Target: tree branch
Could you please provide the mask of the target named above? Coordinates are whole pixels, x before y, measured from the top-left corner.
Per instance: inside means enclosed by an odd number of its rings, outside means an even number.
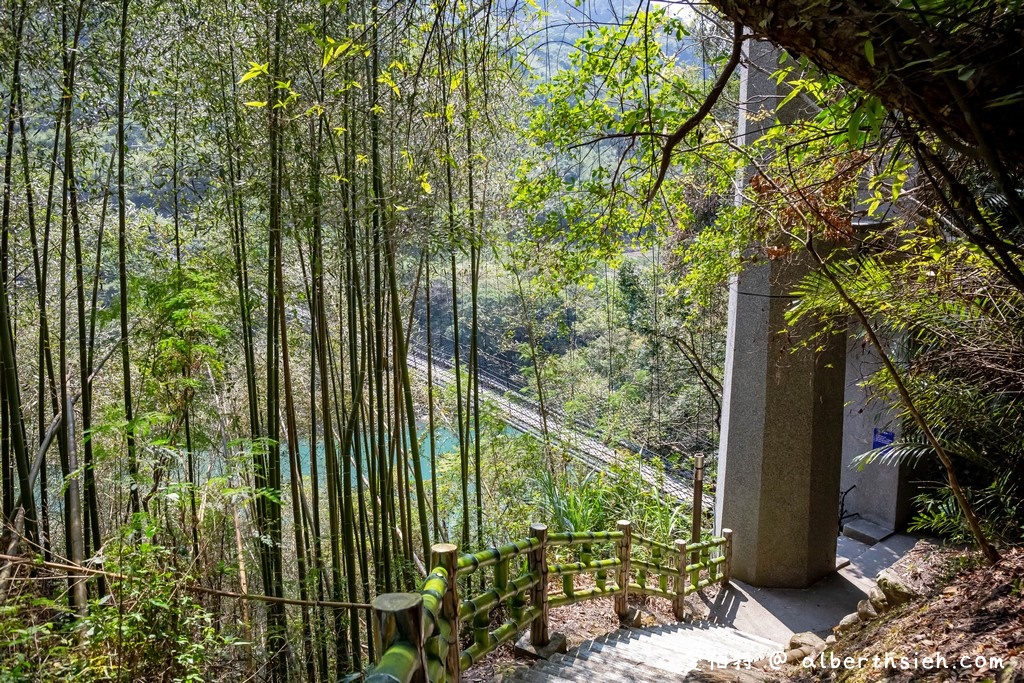
[[[732,50],[729,59],[718,78],[714,86],[697,111],[686,121],[667,137],[662,148],[662,155],[660,167],[654,184],[648,194],[645,201],[650,202],[660,189],[663,183],[670,165],[673,150],[694,129],[704,120],[718,101],[740,61],[742,50],[742,44],[745,38],[743,34],[743,25],[737,21],[734,25],[734,32]]]

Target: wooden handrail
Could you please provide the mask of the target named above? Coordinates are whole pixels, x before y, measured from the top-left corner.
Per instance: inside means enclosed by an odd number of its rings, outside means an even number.
[[[532,524],[529,538],[459,556],[456,545],[438,543],[431,548],[431,571],[419,593],[382,595],[374,601],[378,661],[366,679],[368,683],[455,682],[466,669],[528,627],[531,645],[538,648],[549,644],[549,610],[593,599],[613,598],[616,615],[627,618],[629,593],[670,599],[676,619],[685,617],[685,597],[717,582],[727,587],[731,579],[733,531],[723,528],[722,535],[700,541],[699,520],[695,520],[689,543],[681,538],[669,544],[634,534],[630,520],[620,520],[614,531],[574,531],[550,533],[544,524]],[[493,581],[460,600],[458,578],[472,575],[493,566]],[[578,548],[579,561],[547,563],[548,550],[553,547]],[[573,576],[583,573],[595,574],[595,587],[581,590],[574,589]],[[507,607],[509,618],[494,629],[490,628],[490,612],[501,605]],[[462,651],[459,635],[464,624],[472,625],[473,643]],[[612,544],[609,557],[595,559],[593,546]],[[561,594],[549,595],[549,577],[562,578]],[[700,483],[703,463],[700,457],[695,481]],[[695,510],[701,510],[699,494],[695,496]]]
[[[727,586],[731,576],[732,531],[724,528],[722,536],[695,543],[677,540],[671,546],[632,534],[632,523],[620,519],[616,531],[548,533],[545,524],[532,525],[530,538],[471,554],[458,555],[454,544],[435,544],[430,558],[434,567],[419,593],[381,595],[374,602],[378,662],[367,678],[368,683],[423,681],[458,681],[462,672],[503,643],[513,639],[525,628],[530,628],[530,644],[539,648],[549,643],[549,611],[556,608],[600,598],[613,598],[618,616],[627,616],[629,593],[670,599],[676,619],[684,618],[685,597],[717,582]],[[494,581],[480,592],[460,600],[457,577],[470,575],[493,565]],[[580,546],[579,561],[548,563],[546,554],[550,546]],[[584,573],[595,574],[597,586],[577,591],[571,587],[572,576]],[[490,631],[489,614],[501,604],[507,606],[510,618]],[[463,651],[458,637],[463,624],[473,625],[473,643]],[[613,543],[613,557],[594,559],[593,544]],[[562,594],[549,595],[549,577],[563,577]],[[644,549],[649,560],[635,556],[638,548]],[[525,572],[512,576],[522,565],[525,557]]]

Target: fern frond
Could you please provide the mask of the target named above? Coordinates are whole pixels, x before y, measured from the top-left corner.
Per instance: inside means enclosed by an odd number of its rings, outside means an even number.
[[[901,440],[888,445],[872,449],[853,458],[851,465],[862,471],[868,465],[876,463],[888,466],[898,466],[907,465],[914,467],[924,456],[933,456],[934,450],[929,444],[907,440]]]

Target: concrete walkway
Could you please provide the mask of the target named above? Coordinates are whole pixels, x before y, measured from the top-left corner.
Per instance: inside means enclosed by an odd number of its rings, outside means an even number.
[[[708,609],[707,622],[729,626],[776,643],[784,650],[794,633],[811,631],[825,638],[844,616],[856,610],[857,603],[866,596],[878,572],[892,565],[913,547],[919,539],[897,533],[871,546],[844,536],[839,537],[838,570],[807,589],[778,589],[756,588],[734,580],[730,588],[720,591],[714,600],[703,599]]]

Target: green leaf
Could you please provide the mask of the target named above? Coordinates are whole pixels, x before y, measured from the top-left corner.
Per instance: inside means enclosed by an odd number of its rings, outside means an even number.
[[[802,80],[791,81],[792,88],[790,91],[777,106],[777,109],[780,109],[800,94],[804,90],[806,82]]]
[[[251,67],[249,71],[244,74],[239,81],[239,83],[243,83],[249,80],[268,73],[269,62],[260,64],[255,62],[250,62]]]
[[[868,61],[871,66],[875,66],[875,60],[874,49],[872,41],[870,39],[865,42],[864,47],[865,55]]]
[[[847,133],[848,142],[851,147],[859,147],[862,137],[860,128],[865,112],[863,105],[859,104],[851,114],[848,124]]]

